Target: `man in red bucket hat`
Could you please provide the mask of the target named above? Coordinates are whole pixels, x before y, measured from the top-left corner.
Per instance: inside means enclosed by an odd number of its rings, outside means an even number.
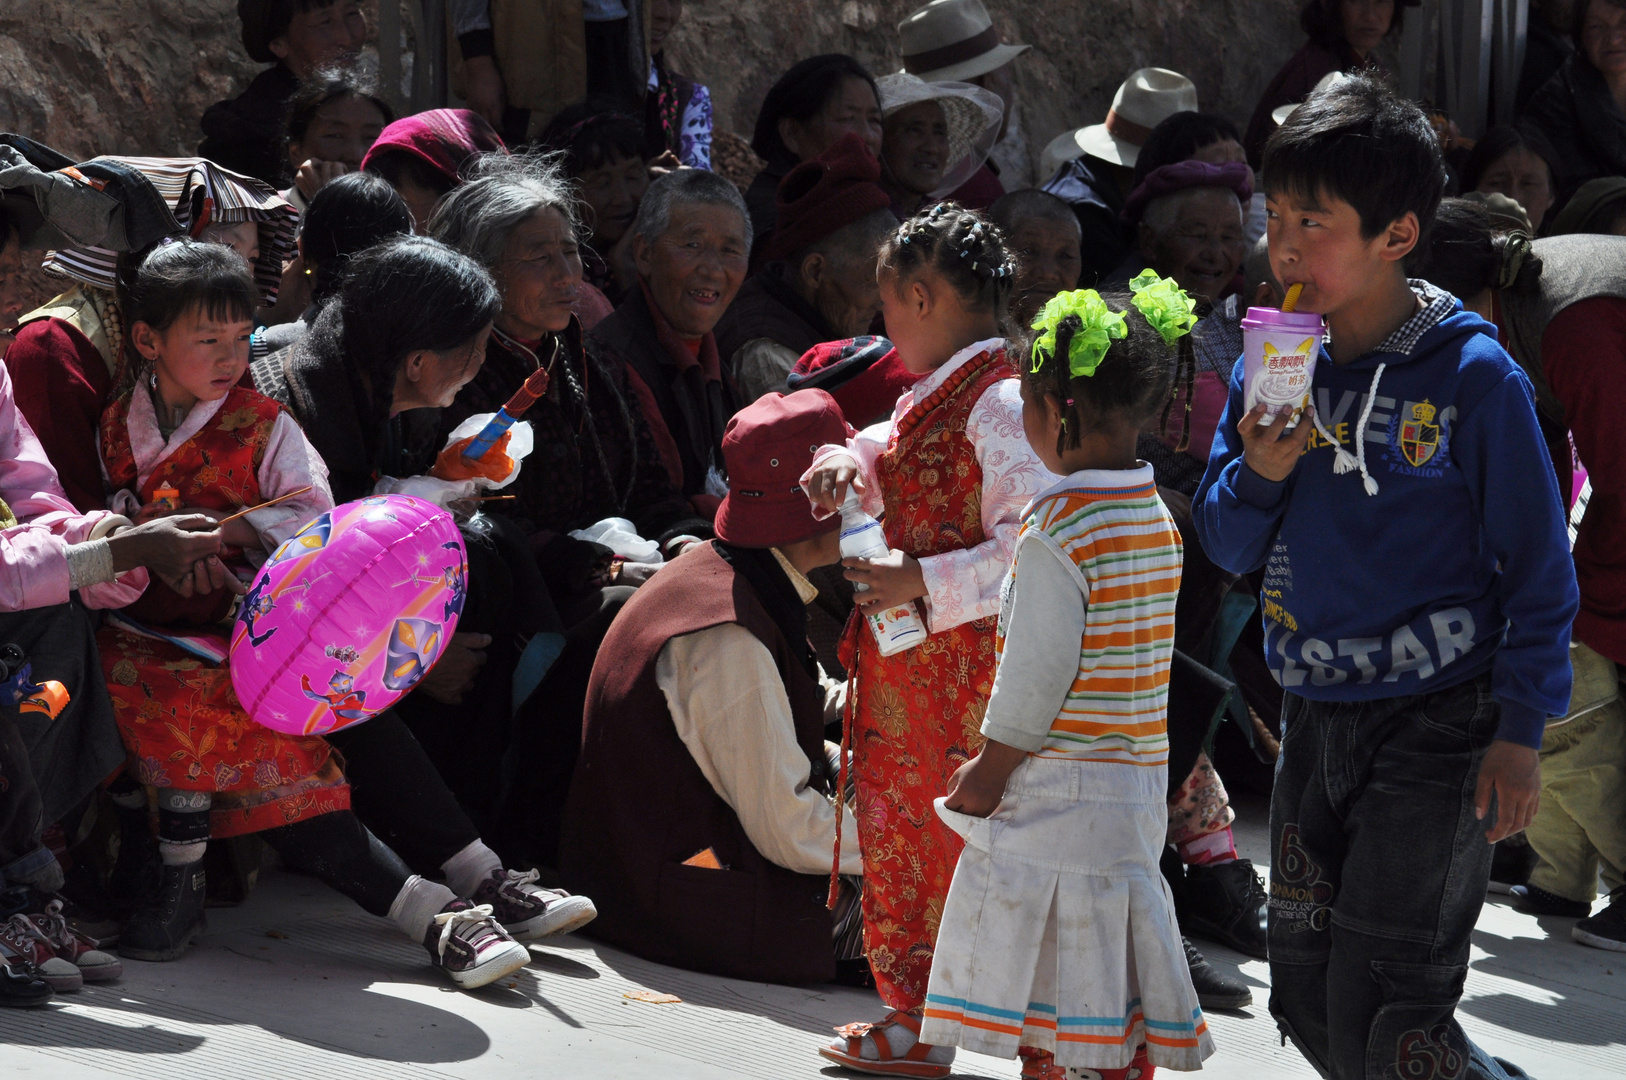
[[[839,560],[839,519],[816,520],[798,482],[820,444],[844,442],[849,431],[834,400],[821,390],[761,398],[731,419],[721,445],[730,485],[716,517],[716,541],[691,546],[638,590],[608,631],[592,675],[585,712],[583,745],[566,808],[560,863],[566,880],[604,896],[592,934],[649,960],[728,977],[786,983],[829,981],[840,972],[857,977],[864,968],[855,876],[861,869],[853,813],[833,799],[835,763],[823,736],[826,719],[839,709],[841,686],[827,690],[806,636],[806,605],[816,593],[805,574]],[[839,814],[843,889],[834,913],[825,906]]]

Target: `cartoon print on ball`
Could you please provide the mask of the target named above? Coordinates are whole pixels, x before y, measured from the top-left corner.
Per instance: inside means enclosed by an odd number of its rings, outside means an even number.
[[[382,683],[388,690],[404,692],[414,686],[433,665],[439,654],[441,646],[441,624],[421,619],[408,618],[397,620],[390,638]]]

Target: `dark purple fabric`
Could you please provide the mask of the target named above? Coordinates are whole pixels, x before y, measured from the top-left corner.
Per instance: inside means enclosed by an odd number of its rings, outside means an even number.
[[[1133,223],[1138,221],[1148,203],[1161,196],[1196,187],[1220,187],[1232,190],[1245,207],[1253,195],[1251,170],[1244,164],[1236,162],[1219,165],[1193,160],[1187,160],[1153,169],[1127,199],[1122,214],[1124,220]]]

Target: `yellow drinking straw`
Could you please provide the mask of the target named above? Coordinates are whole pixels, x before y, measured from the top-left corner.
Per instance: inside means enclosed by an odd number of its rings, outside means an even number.
[[[1288,289],[1280,310],[1285,313],[1293,313],[1303,288],[1303,282],[1292,284]]]

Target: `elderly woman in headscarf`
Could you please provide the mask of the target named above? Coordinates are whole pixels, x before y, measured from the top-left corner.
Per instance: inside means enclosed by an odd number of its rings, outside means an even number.
[[[906,220],[930,198],[941,198],[961,187],[982,165],[1003,124],[1003,104],[997,95],[972,84],[953,82],[927,83],[913,75],[898,73],[877,79],[883,118],[881,161],[883,168],[882,185],[893,198],[893,211],[900,220]]]
[[[125,281],[155,244],[167,237],[184,235],[230,246],[250,262],[263,304],[272,305],[277,297],[284,264],[293,254],[297,211],[266,183],[231,173],[202,158],[101,158],[78,165],[79,170],[120,201],[126,228],[118,251],[91,245],[70,245],[51,251],[44,268],[74,280],[72,287],[21,319],[22,325],[6,355],[18,406],[37,435],[73,503],[85,512],[104,507],[98,428],[102,410],[129,380],[127,327],[122,314]]]

